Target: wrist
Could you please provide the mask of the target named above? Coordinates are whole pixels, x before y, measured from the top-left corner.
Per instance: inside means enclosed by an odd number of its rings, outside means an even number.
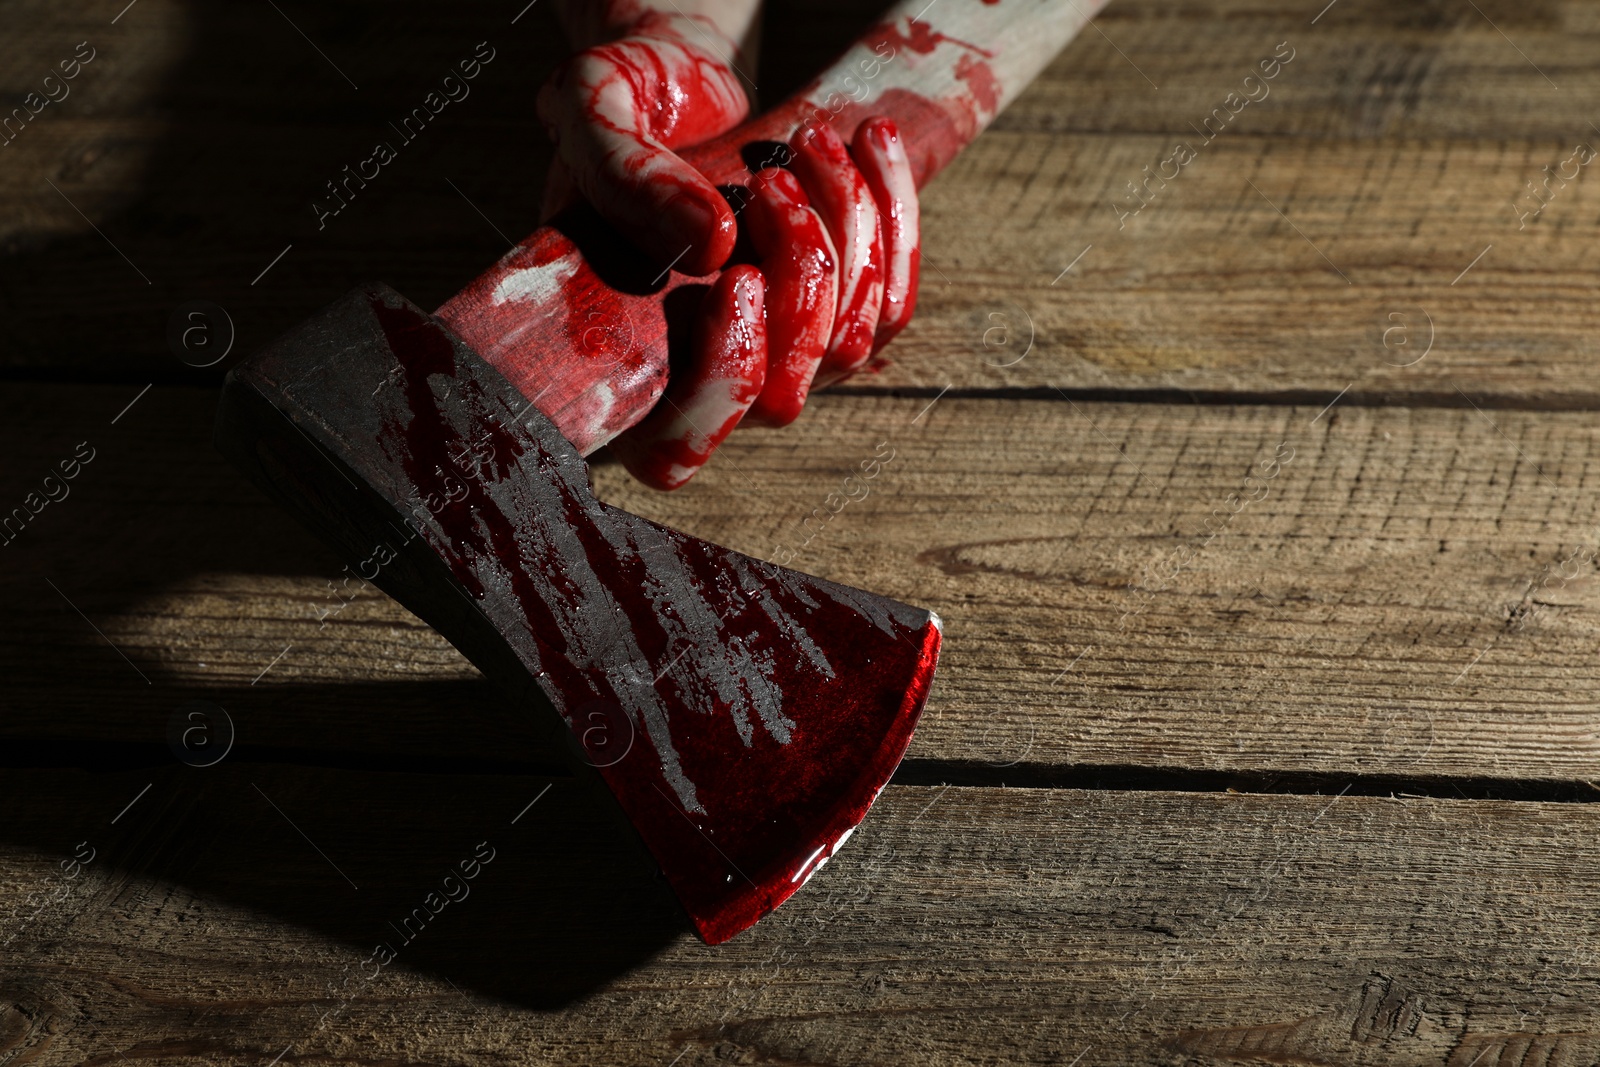
[[[759,0],[576,0],[556,0],[557,15],[574,50],[580,50],[632,35],[665,37],[697,48],[715,50],[725,62],[740,64],[753,60],[759,17]]]

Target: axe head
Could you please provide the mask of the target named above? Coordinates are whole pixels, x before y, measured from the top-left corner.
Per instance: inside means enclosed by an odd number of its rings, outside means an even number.
[[[541,412],[446,327],[385,286],[358,289],[229,374],[219,412],[216,441],[234,463],[351,562],[351,571],[379,586],[444,634],[483,671],[551,720],[576,761],[594,769],[655,859],[702,939],[723,942],[783,902],[838,850],[888,781],[908,744],[933,676],[941,632],[933,613],[756,560],[644,520],[593,498],[586,462]]]

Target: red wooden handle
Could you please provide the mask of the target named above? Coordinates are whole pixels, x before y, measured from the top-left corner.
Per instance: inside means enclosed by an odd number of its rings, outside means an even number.
[[[645,416],[665,388],[668,370],[667,324],[678,287],[706,282],[649,266],[587,207],[566,213],[529,237],[442,306],[436,314],[553,421],[581,453],[588,454]],[[779,106],[714,141],[680,153],[714,182],[727,187],[737,209],[755,168],[782,159],[772,154],[801,124],[828,121],[847,142],[864,118],[886,114],[898,125],[920,187],[956,156],[1080,29],[1107,0],[908,0],[895,7],[816,80]]]

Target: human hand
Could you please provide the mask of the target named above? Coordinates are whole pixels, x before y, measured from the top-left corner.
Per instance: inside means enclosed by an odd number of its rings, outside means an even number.
[[[874,118],[859,125],[850,148],[826,124],[804,127],[791,138],[787,170],[767,167],[753,176],[744,212],[758,267],[729,270],[707,291],[695,326],[688,367],[677,369],[662,400],[643,421],[613,441],[612,450],[639,479],[657,488],[676,488],[688,480],[747,413],[763,424],[783,426],[797,418],[814,381],[827,385],[854,372],[906,325],[913,309],[919,263],[917,198],[910,165],[892,121]],[[562,10],[575,40],[601,40],[564,63],[540,93],[539,111],[560,151],[547,192],[547,210],[562,207],[580,192],[612,223],[663,264],[689,274],[708,274],[725,264],[734,249],[735,212],[710,181],[672,152],[723,133],[743,119],[749,107],[731,58],[754,18],[750,0],[668,0],[672,15],[652,7],[653,0],[617,0],[596,6],[573,0]]]
[[[790,141],[791,170],[764,168],[753,177],[745,213],[758,266],[740,264],[725,271],[704,298],[692,341],[690,365],[672,378],[662,399],[645,419],[612,441],[612,451],[638,479],[658,489],[674,489],[687,482],[746,415],[768,425],[784,426],[798,417],[814,380],[828,385],[853,373],[904,328],[913,313],[920,259],[918,201],[910,164],[893,121],[876,117],[860,124],[849,149],[829,125],[803,127]]]
[[[708,274],[727,262],[735,241],[735,216],[721,192],[672,150],[703,142],[735,126],[748,114],[749,102],[734,66],[738,38],[749,29],[756,5],[750,0],[683,0],[692,13],[670,0],[665,11],[644,0],[612,0],[601,5],[574,0],[559,7],[571,38],[586,46],[557,69],[538,94],[537,111],[559,150],[546,189],[546,215],[553,214],[581,194],[611,223],[663,265],[694,275]]]

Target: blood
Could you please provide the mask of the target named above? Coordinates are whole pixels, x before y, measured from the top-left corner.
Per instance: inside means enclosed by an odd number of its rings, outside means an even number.
[[[835,258],[825,226],[810,206],[809,197],[792,173],[776,168],[764,168],[754,177],[755,194],[745,217],[768,287],[765,308],[769,343],[766,382],[749,414],[757,423],[785,426],[799,416],[830,335],[839,290]]]
[[[454,457],[474,443],[488,452],[485,468],[423,527],[424,538],[507,644],[521,656],[580,743],[596,700],[634,709],[647,699],[669,708],[670,749],[701,810],[680,804],[662,752],[636,719],[632,755],[598,769],[654,855],[701,936],[713,943],[727,939],[784,901],[862,818],[905,751],[928,690],[940,643],[939,629],[921,611],[775,567],[650,523],[593,500],[581,460],[550,426],[503,423],[491,414],[505,402],[506,383],[454,345],[438,323],[410,307],[393,307],[379,299],[370,306],[395,355],[404,398],[389,400],[379,444],[395,472],[386,478],[432,497],[445,492]],[[719,679],[733,679],[748,707],[757,689],[776,695],[785,729],[740,730],[732,703],[713,694]],[[638,650],[647,673],[638,679],[617,673],[591,614],[578,627],[574,610],[605,611],[607,600],[620,611],[616,636]],[[542,514],[508,509],[508,501],[546,500]],[[797,644],[797,630],[827,663],[826,673]]]
[[[955,68],[956,76],[967,84],[974,100],[987,116],[991,117],[998,112],[1002,90],[997,78],[988,63],[969,55],[960,57]]]
[[[630,39],[600,46],[591,52],[587,69],[613,67],[605,76],[585,86],[580,110],[592,127],[632,137],[643,133],[670,147],[702,141],[724,131],[746,115],[748,108],[742,93],[730,94],[727,90],[730,79],[728,70],[698,48],[687,47],[667,16],[652,12],[642,17],[630,30]],[[614,122],[603,113],[600,105],[605,94],[621,90],[642,104],[627,125]]]
[[[942,43],[951,43],[988,58],[993,58],[995,53],[970,43],[935,30],[929,23],[915,19],[908,21],[906,32],[901,31],[895,22],[883,22],[867,31],[863,38],[863,43],[874,48],[886,43],[897,50],[902,47],[924,55],[930,54]]]
[[[916,183],[920,187],[957,156],[976,134],[978,129],[971,106],[944,98],[934,99],[902,88],[891,88],[869,103],[848,102],[833,123],[836,129],[854,131],[861,122],[880,114],[892,115],[901,131]]]
[[[893,637],[867,625],[856,611],[819,593],[814,580],[783,570],[727,598],[709,598],[724,615],[713,640],[772,652],[767,681],[784,694],[783,714],[797,725],[786,745],[759,735],[747,745],[732,727],[725,705],[696,707],[691,690],[678,679],[718,668],[720,657],[711,649],[694,649],[657,683],[664,700],[690,713],[673,730],[685,775],[696,784],[705,815],[691,817],[662,789],[625,761],[602,771],[647,841],[704,939],[713,944],[729,938],[780,904],[802,884],[799,862],[820,844],[834,842],[863,819],[880,783],[886,782],[907,747],[937,659],[941,634],[934,625],[917,630],[897,624]],[[672,538],[698,589],[707,592],[726,586],[731,572],[751,569],[751,562],[716,546],[662,530]],[[794,653],[792,638],[776,629],[759,604],[767,599],[804,622],[805,632],[829,660],[836,677],[823,679]],[[642,555],[620,569],[614,587],[643,588],[651,577]],[[670,662],[670,646],[651,655],[664,669]]]
[[[440,318],[539,407],[582,453],[588,453],[645,415],[658,400],[667,383],[666,346],[659,321],[647,332],[643,325],[660,316],[659,295],[624,292],[605,283],[567,234],[545,227],[437,311]],[[551,283],[530,294],[507,297],[503,290],[523,273],[548,270]],[[625,249],[621,253],[636,261],[638,253]],[[593,255],[596,243],[586,246]]]
[[[689,480],[735,427],[763,389],[768,364],[768,332],[764,312],[766,285],[759,269],[749,265],[735,265],[722,274],[707,293],[699,311],[692,345],[693,364],[671,382],[663,401],[647,417],[613,441],[613,451],[637,478],[656,489],[677,489]]]
[[[704,141],[731,128],[748,113],[749,102],[736,74],[708,43],[713,32],[687,16],[649,12],[632,19],[620,38],[583,51],[561,67],[539,95],[539,113],[560,147],[566,167],[588,198],[664,263],[672,261],[689,274],[707,274],[722,266],[733,249],[736,231],[733,213],[708,180],[665,150]]]
[[[869,357],[884,290],[884,270],[878,208],[871,191],[838,134],[829,126],[820,124],[798,132],[792,142],[795,152],[794,168],[827,227],[839,262],[839,302],[826,354],[817,374],[825,377],[854,370]]]
[[[522,443],[497,423],[488,423],[476,441],[468,442],[444,416],[444,407],[435,393],[431,379],[437,375],[454,380],[453,388],[472,389],[476,383],[457,381],[456,353],[446,333],[432,320],[409,306],[394,307],[375,297],[370,305],[401,370],[409,418],[402,427],[391,421],[380,436],[390,455],[398,457],[412,486],[439,527],[451,532],[451,543],[434,547],[450,564],[453,575],[472,596],[481,601],[488,593],[470,561],[477,555],[503,561],[517,559],[519,550],[516,531],[497,508],[483,508],[483,479],[457,469],[455,457],[472,453],[474,446],[491,457],[490,478],[503,479],[523,453]],[[534,633],[561,633],[525,569],[508,567],[515,595]],[[564,641],[548,650],[558,664],[566,650]]]
[[[885,280],[882,308],[874,335],[872,350],[876,354],[908,324],[915,306],[920,264],[920,207],[903,143],[893,120],[878,116],[859,125],[854,140],[854,158],[880,208],[880,234]]]
[[[595,274],[570,240],[544,230],[439,311],[473,346],[511,378],[585,454],[645,416],[663,392],[667,370],[660,290],[619,292]],[[786,104],[729,135],[684,151],[682,158],[711,181],[746,188],[758,181],[742,163],[740,149],[760,139],[784,142],[803,121],[824,121],[847,137],[872,116],[891,114],[904,132],[903,145],[917,186],[948,164],[993,116],[1005,94],[985,48],[942,32],[920,19],[878,24],[865,38],[864,47],[924,56],[946,46],[957,51],[949,65],[957,88],[935,99],[891,85],[866,104],[835,94],[818,104],[827,87],[817,83]],[[588,90],[570,115],[576,125],[624,135],[630,127],[604,115],[603,88],[660,94],[665,106],[637,119],[638,128],[673,143],[732,119],[744,103],[741,92],[728,96],[719,63],[672,44],[673,17],[644,15],[634,3],[605,9],[631,36],[648,29],[659,38],[629,36],[599,48],[609,59],[603,85]],[[802,341],[816,313],[775,286],[767,311],[772,344],[768,380],[751,412],[758,421],[781,424],[798,416],[811,384],[811,359]],[[499,282],[527,265],[573,263],[573,274],[546,299],[498,304],[491,298]],[[647,155],[626,160],[634,178],[655,188],[644,200],[619,191],[606,205],[613,211],[695,190],[676,173],[654,171]],[[628,369],[583,357],[585,340],[618,329],[627,334]],[[868,292],[888,279],[865,277],[882,266],[874,262],[858,267],[846,279],[845,319],[860,319]],[[857,368],[895,329],[865,330],[870,348],[852,345],[846,358],[829,358],[823,381]],[[737,218],[718,194],[715,205],[732,233]],[[661,288],[672,289],[684,280],[673,272]],[[762,270],[780,267],[760,250]],[[907,303],[885,298],[881,315],[894,303],[904,312]],[[912,243],[911,263],[920,260],[920,247]]]

